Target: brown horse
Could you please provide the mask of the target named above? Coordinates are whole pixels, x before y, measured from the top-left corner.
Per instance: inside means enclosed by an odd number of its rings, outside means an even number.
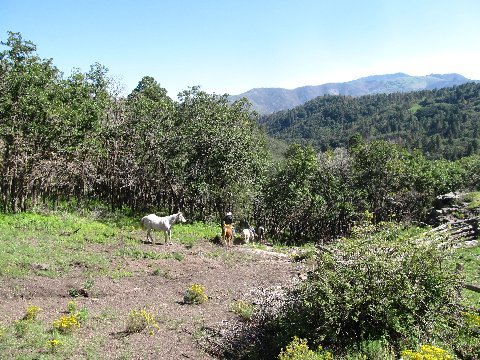
[[[223,241],[226,246],[230,246],[230,248],[233,244],[233,235],[232,224],[228,224],[230,225],[225,224],[223,228]]]

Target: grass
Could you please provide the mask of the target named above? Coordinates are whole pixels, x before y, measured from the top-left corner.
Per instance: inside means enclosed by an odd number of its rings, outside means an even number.
[[[465,279],[465,283],[477,286],[480,286],[480,245],[476,245],[478,246],[473,247],[454,249],[453,260],[457,263],[463,265],[463,275]],[[466,305],[478,308],[480,308],[480,293],[477,293],[470,290],[464,289],[462,294]]]
[[[206,239],[210,240],[220,233],[220,229],[218,225],[212,224],[207,224],[199,222],[195,222],[192,224],[185,224],[181,226],[173,228],[174,235],[180,242],[188,248],[192,248],[199,239]]]
[[[104,336],[97,336],[87,341],[75,331],[85,326],[90,328],[96,323],[108,322],[119,317],[111,309],[107,308],[97,318],[90,318],[88,308],[77,309],[77,305],[73,306],[71,301],[66,306],[57,308],[58,317],[52,321],[46,321],[40,316],[28,317],[35,305],[27,307],[25,316],[21,319],[0,327],[0,359],[64,359],[77,358],[79,354],[85,354],[87,359],[96,359],[100,358],[99,352],[106,342]]]
[[[52,359],[71,358],[75,353],[78,347],[78,343],[77,339],[69,334],[60,333],[54,330],[51,325],[35,319],[22,319],[16,321],[8,326],[2,327],[0,335],[0,358],[25,359]]]
[[[141,240],[145,234],[140,228],[138,221],[124,217],[101,221],[92,217],[74,214],[62,213],[37,214],[32,213],[22,213],[18,214],[0,214],[0,277],[17,278],[23,278],[34,274],[51,278],[61,276],[68,273],[75,268],[81,268],[93,274],[109,275],[114,278],[124,277],[133,275],[126,269],[111,269],[111,263],[126,258],[147,260],[172,259],[178,261],[184,260],[184,256],[181,252],[165,253],[156,251],[156,246],[150,250],[142,249]],[[193,223],[176,225],[173,230],[173,241],[183,244],[187,248],[194,247],[197,242],[202,239],[211,239],[220,231],[214,224]],[[97,250],[104,247],[115,247],[119,249],[115,252]],[[164,236],[157,231],[156,236]]]
[[[83,338],[83,321],[89,329],[118,321],[119,316],[114,308],[106,308],[97,316],[90,316],[87,309],[77,309],[75,298],[80,296],[80,290],[87,290],[92,297],[98,292],[95,282],[96,277],[108,277],[115,279],[135,276],[135,270],[131,268],[132,259],[146,262],[147,267],[153,267],[153,275],[169,277],[168,270],[159,269],[158,260],[185,261],[185,254],[182,250],[170,251],[165,247],[144,245],[145,232],[141,230],[138,220],[120,216],[100,219],[87,214],[53,212],[40,214],[36,213],[0,214],[0,280],[28,278],[33,276],[60,277],[80,271],[79,277],[84,279],[84,283],[65,292],[65,296],[70,302],[60,308],[54,322],[42,320],[41,310],[31,306],[25,319],[15,320],[9,323],[0,322],[0,358],[25,359],[57,359],[74,358],[75,354],[82,353],[88,358],[98,358],[106,341],[105,337],[99,336],[87,341]],[[173,229],[173,241],[191,249],[204,239],[211,239],[220,232],[217,225],[210,224],[194,223],[192,224],[177,224]],[[126,342],[123,350],[129,359],[130,346]],[[172,318],[170,327],[180,327]],[[164,235],[158,232],[156,237]]]
[[[453,250],[453,260],[455,263],[463,266],[463,274],[465,283],[480,287],[480,244],[475,246],[458,248]],[[480,308],[480,293],[477,293],[470,290],[464,289],[462,294],[466,305],[478,308]],[[461,200],[468,203],[467,208],[471,210],[480,207],[480,191],[475,192],[471,192],[464,195]],[[476,239],[480,241],[480,238]]]
[[[151,275],[169,278],[168,271],[159,267],[158,260],[185,261],[183,251],[165,252],[168,247],[142,245],[145,235],[135,219],[122,218],[103,221],[87,216],[60,213],[52,214],[41,214],[24,213],[0,215],[0,280],[7,278],[20,278],[35,275],[58,277],[69,273],[75,268],[82,268],[85,281],[82,288],[96,292],[94,276],[106,276],[116,279],[134,276],[133,271],[128,267],[131,259],[145,261],[151,268]],[[0,323],[0,358],[33,359],[50,359],[71,358],[81,352],[89,358],[99,358],[99,353],[108,341],[108,336],[99,336],[85,343],[76,332],[64,334],[53,331],[53,325],[37,319],[28,320],[20,320],[7,324]],[[173,241],[189,248],[195,247],[199,241],[212,239],[220,233],[219,227],[214,224],[193,223],[177,225],[173,228]],[[479,264],[480,254],[480,247],[455,249],[454,260],[463,263],[467,283],[480,284]],[[249,254],[229,250],[222,247],[214,247],[212,251],[202,255],[220,259],[228,263],[244,263],[254,260]],[[87,327],[104,326],[119,319],[119,315],[113,307],[107,307],[99,314],[90,317],[88,311],[82,315]],[[292,260],[305,261],[314,261],[315,248],[312,244],[295,248],[295,253],[291,253],[293,248],[276,244],[272,250],[292,255]],[[250,320],[256,308],[251,304],[238,302],[231,305],[231,310],[246,321]],[[181,327],[181,321],[173,318],[166,318],[161,322],[163,326],[175,330]],[[475,307],[480,307],[480,294],[465,292],[466,301]],[[134,355],[126,342],[125,348],[119,350],[118,356],[123,352],[126,359]],[[267,249],[264,245],[253,243],[247,247],[262,249]],[[58,312],[59,318],[68,306],[66,302]],[[471,197],[472,203],[479,198],[480,194]],[[204,325],[198,324],[198,335],[202,330]],[[157,232],[156,237],[164,235]],[[77,305],[69,304],[73,309]],[[78,313],[72,310],[67,313]]]
[[[135,246],[129,245],[131,246],[126,246],[121,249],[117,251],[117,255],[123,258],[142,259],[158,260],[161,259],[174,259],[178,261],[182,261],[184,259],[184,255],[178,252],[168,253],[161,253],[153,251],[147,251],[140,249],[139,245],[133,245]]]
[[[105,256],[97,252],[83,250],[91,244],[106,244],[114,242],[118,232],[117,228],[84,218],[69,214],[55,215],[43,215],[27,213],[20,214],[0,214],[0,277],[25,277],[33,273],[49,277],[55,277],[68,272],[72,267],[80,265],[89,268],[97,269],[107,266],[108,262]]]
[[[468,204],[467,208],[472,209],[480,207],[480,191],[476,192],[471,192],[465,195],[463,199],[463,201],[467,202]]]

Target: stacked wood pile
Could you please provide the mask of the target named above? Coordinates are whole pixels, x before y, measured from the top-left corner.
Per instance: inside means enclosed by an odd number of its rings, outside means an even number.
[[[475,246],[478,242],[479,230],[480,208],[469,209],[468,204],[462,201],[463,194],[459,193],[448,193],[437,198],[435,203],[429,214],[428,222],[434,227],[431,231],[437,233],[445,234],[451,246]]]

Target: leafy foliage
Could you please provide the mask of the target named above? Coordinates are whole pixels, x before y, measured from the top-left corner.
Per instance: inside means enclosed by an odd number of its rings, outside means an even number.
[[[333,360],[331,353],[323,350],[320,345],[317,351],[309,349],[306,339],[300,339],[295,336],[291,342],[280,352],[279,356],[279,360]]]
[[[453,356],[446,351],[440,348],[434,346],[428,345],[422,345],[420,351],[417,352],[412,350],[406,350],[402,351],[402,358],[406,360],[447,360],[452,360]]]
[[[473,185],[471,180],[476,169],[477,155],[458,162],[443,160],[428,160],[418,152],[411,153],[399,146],[381,140],[369,142],[357,139],[352,141],[349,150],[339,149],[318,155],[312,147],[292,145],[286,155],[285,160],[266,182],[264,192],[264,206],[265,222],[274,237],[287,241],[301,243],[310,241],[319,242],[348,234],[355,223],[362,220],[366,212],[372,214],[375,222],[396,219],[400,221],[423,220],[426,213],[436,196],[466,186]]]
[[[182,209],[190,221],[216,222],[226,210],[233,211],[237,219],[265,226],[274,240],[299,243],[328,240],[347,233],[366,211],[373,214],[375,221],[421,219],[436,195],[461,187],[475,188],[479,185],[480,163],[473,140],[478,139],[478,89],[475,83],[454,88],[414,93],[369,96],[356,99],[345,97],[324,97],[313,100],[302,107],[268,118],[270,134],[278,134],[286,129],[298,129],[316,147],[293,145],[285,150],[284,143],[268,140],[256,124],[258,119],[250,104],[243,99],[231,103],[227,95],[208,94],[196,87],[181,92],[175,102],[154,78],[145,75],[131,93],[124,97],[102,64],[93,64],[86,74],[75,69],[69,77],[64,77],[50,61],[37,57],[35,44],[22,39],[20,33],[9,33],[0,53],[0,206],[4,212],[15,212],[69,204],[69,208],[88,207],[118,211],[131,215],[148,212],[172,213]],[[426,160],[435,155],[418,139],[426,133],[446,150],[457,153],[444,156],[452,158],[472,154],[455,162],[442,159]],[[273,163],[268,150],[269,145],[285,155],[282,162]],[[395,136],[383,136],[377,127],[396,129]],[[434,138],[442,128],[450,137],[446,144],[442,138]],[[459,151],[459,147],[467,147],[468,139],[473,139],[471,151]],[[406,149],[385,140],[403,143]],[[427,155],[409,149],[422,148]],[[334,148],[321,154],[316,151]]]
[[[156,320],[154,315],[146,309],[142,309],[140,310],[133,310],[129,313],[126,326],[126,333],[130,334],[137,333],[147,330],[150,335],[152,335],[160,328]]]
[[[136,88],[126,97],[122,96],[114,81],[107,76],[108,69],[97,63],[85,75],[75,69],[67,79],[53,66],[51,60],[42,60],[35,54],[36,46],[29,41],[24,41],[19,33],[9,33],[7,41],[1,43],[6,49],[0,52],[0,191],[2,195],[0,203],[4,212],[24,211],[42,203],[57,205],[59,201],[75,198],[78,204],[95,199],[110,205],[111,210],[127,208],[134,212],[158,209],[170,213],[187,208],[191,220],[217,217],[227,208],[245,216],[252,214],[254,201],[264,177],[268,156],[264,134],[258,131],[255,114],[243,99],[230,104],[227,96],[210,95],[195,87],[180,93],[178,102],[173,101],[164,89],[150,76],[143,77]]]
[[[22,320],[26,320],[35,321],[37,318],[38,313],[43,310],[39,307],[35,305],[29,305],[26,310],[26,314],[24,316]]]
[[[424,230],[385,223],[363,231],[358,230],[360,237],[346,238],[325,247],[319,255],[316,268],[309,274],[308,279],[290,292],[283,305],[274,313],[259,314],[258,319],[264,319],[255,327],[250,327],[247,331],[255,331],[255,346],[238,350],[244,352],[237,358],[272,358],[296,336],[314,347],[321,344],[336,355],[345,356],[353,349],[358,349],[359,344],[380,344],[386,354],[391,354],[390,347],[398,354],[402,349],[415,348],[419,341],[443,341],[453,347],[456,342],[454,335],[460,330],[454,325],[461,315],[453,310],[459,307],[461,282],[453,268],[447,266],[447,254],[437,248],[434,242],[426,236]]]
[[[61,332],[59,333],[65,334],[70,333],[79,328],[80,328],[80,323],[78,319],[76,314],[70,314],[68,315],[63,315],[59,318],[53,321],[52,325],[55,330]]]
[[[379,339],[385,337],[395,344],[432,335],[432,331],[449,313],[457,300],[455,293],[459,286],[453,273],[441,267],[444,255],[432,246],[417,244],[417,238],[396,227],[387,226],[380,234],[364,238],[341,241],[331,251],[321,254],[316,271],[294,296],[295,300],[284,319],[289,323],[302,324],[299,335],[312,337],[315,333],[317,339],[328,345],[347,345],[351,342],[366,339]]]
[[[255,311],[255,305],[249,303],[242,300],[239,300],[231,304],[231,311],[237,314],[242,320],[246,321],[250,321],[252,318]]]

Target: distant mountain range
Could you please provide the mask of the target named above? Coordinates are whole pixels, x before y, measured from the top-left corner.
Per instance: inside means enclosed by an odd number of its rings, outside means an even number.
[[[343,95],[358,96],[383,93],[405,92],[443,88],[463,84],[474,81],[456,73],[448,74],[432,74],[424,76],[413,76],[403,73],[390,74],[369,76],[343,83],[331,83],[315,86],[304,86],[292,90],[280,88],[255,88],[238,95],[234,95],[229,98],[233,101],[245,97],[252,103],[254,109],[261,114],[268,114],[287,109],[293,108],[319,96],[326,95]]]

